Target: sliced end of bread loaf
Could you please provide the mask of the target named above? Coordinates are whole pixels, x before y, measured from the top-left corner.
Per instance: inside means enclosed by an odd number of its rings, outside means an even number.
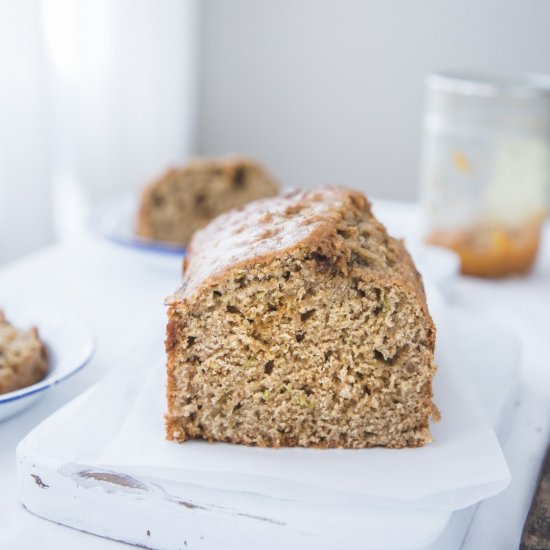
[[[167,335],[168,371],[166,431],[168,439],[183,441],[192,438],[265,446],[342,447],[346,448],[419,446],[431,441],[428,421],[439,413],[432,401],[432,378],[436,370],[433,360],[435,329],[426,307],[421,281],[401,243],[389,237],[371,213],[366,199],[353,191],[335,189],[274,199],[250,206],[247,212],[233,213],[198,234],[194,242],[183,289],[170,300]],[[218,238],[227,245],[226,256],[216,259],[202,247],[206,241],[214,242]],[[233,253],[239,249],[237,242],[248,243],[256,253]],[[252,237],[262,234],[272,242],[264,243]],[[223,225],[230,234],[218,233]],[[242,225],[231,223],[241,217]]]

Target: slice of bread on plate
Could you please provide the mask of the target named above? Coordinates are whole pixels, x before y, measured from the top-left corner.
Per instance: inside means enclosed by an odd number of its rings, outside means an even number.
[[[28,330],[23,330],[15,327],[6,320],[3,314],[0,310],[0,394],[12,392],[36,383],[46,376],[48,369],[46,349],[39,337],[38,330],[34,327]]]
[[[137,234],[143,238],[184,245],[188,244],[194,232],[221,213],[244,205],[255,200],[276,195],[278,191],[278,185],[262,166],[250,159],[234,156],[195,159],[179,169],[170,169],[145,188],[141,200],[137,223]]]

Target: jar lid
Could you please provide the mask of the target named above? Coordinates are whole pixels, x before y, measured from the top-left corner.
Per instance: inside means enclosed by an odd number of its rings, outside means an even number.
[[[497,96],[515,98],[550,97],[550,75],[532,73],[516,74],[471,72],[467,71],[461,72],[446,71],[431,73],[426,78],[426,86],[432,90],[463,95],[489,98]]]

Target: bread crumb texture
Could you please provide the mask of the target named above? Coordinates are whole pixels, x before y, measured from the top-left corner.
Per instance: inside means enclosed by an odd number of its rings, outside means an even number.
[[[328,448],[415,447],[430,443],[429,421],[439,414],[432,400],[432,381],[436,368],[433,361],[435,329],[427,308],[421,279],[402,243],[391,237],[372,214],[369,203],[361,193],[346,188],[325,188],[311,192],[296,192],[256,202],[222,215],[194,235],[181,289],[168,299],[166,438],[183,442],[192,438],[269,447],[291,446]]]
[[[40,340],[37,329],[23,330],[16,328],[8,322],[0,310],[0,394],[11,392],[33,384],[41,380],[46,374],[48,370],[46,351],[44,345]]]

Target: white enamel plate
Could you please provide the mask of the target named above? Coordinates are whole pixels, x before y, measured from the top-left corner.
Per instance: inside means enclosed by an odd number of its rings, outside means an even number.
[[[26,329],[34,326],[38,328],[40,337],[45,343],[47,348],[49,367],[48,373],[44,379],[30,386],[11,392],[0,394],[0,422],[9,418],[21,412],[36,402],[47,390],[66,379],[86,365],[92,355],[93,349],[93,339],[90,330],[77,318],[68,313],[60,311],[56,308],[33,304],[28,305],[6,304],[3,300],[0,305],[5,314],[8,321],[18,328]]]

